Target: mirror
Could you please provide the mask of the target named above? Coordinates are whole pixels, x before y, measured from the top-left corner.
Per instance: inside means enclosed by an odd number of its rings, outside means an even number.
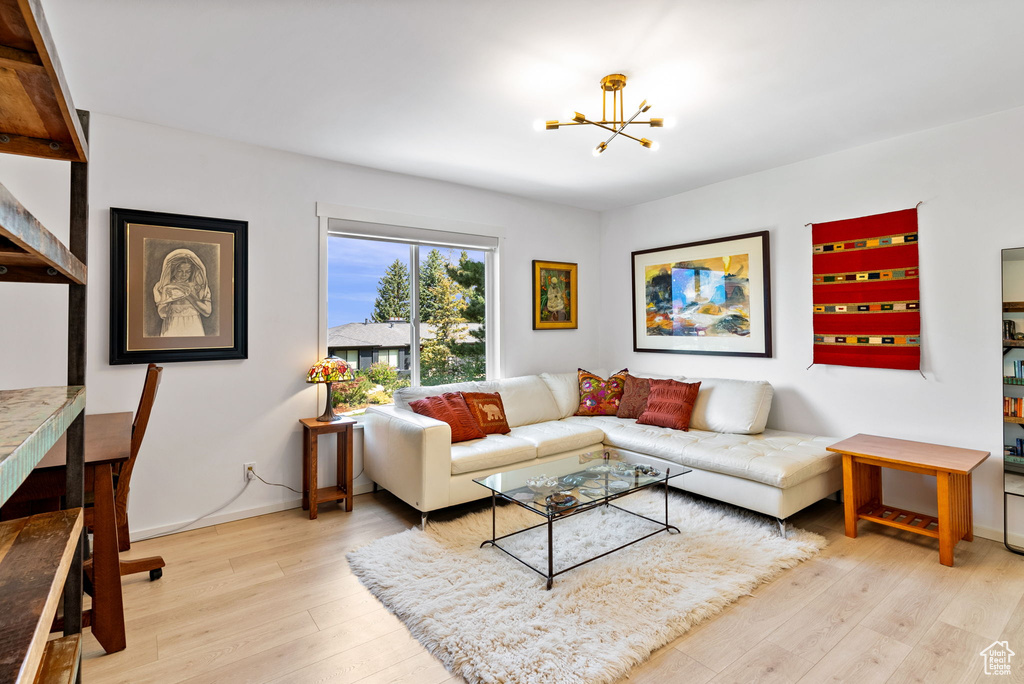
[[[1012,552],[1024,555],[1024,549],[1010,543],[1008,530],[1010,517],[1013,513],[1019,518],[1024,506],[1024,423],[1024,248],[1002,250],[1002,308],[1003,312],[1002,331],[1003,361],[1004,431],[1004,544]]]

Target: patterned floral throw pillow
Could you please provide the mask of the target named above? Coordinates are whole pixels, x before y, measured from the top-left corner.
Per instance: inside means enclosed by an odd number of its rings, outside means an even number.
[[[415,413],[433,418],[447,423],[451,428],[451,442],[456,443],[476,439],[484,439],[486,435],[476,421],[465,400],[459,392],[452,392],[438,396],[434,396],[411,402],[410,406]]]
[[[617,413],[617,417],[624,418],[636,419],[646,410],[651,389],[650,379],[627,375],[625,380],[624,389]]]
[[[496,393],[473,393],[461,392],[461,393],[474,417],[485,434],[508,434],[510,430],[500,394]]]
[[[607,380],[600,377],[583,369],[578,369],[578,373],[580,393],[580,403],[575,415],[580,416],[616,415],[624,387],[628,369],[624,369],[610,376]]]
[[[672,380],[662,380],[652,379],[650,383],[651,389],[646,410],[637,418],[637,423],[671,428],[684,431],[688,431],[693,409],[701,383],[685,383]]]

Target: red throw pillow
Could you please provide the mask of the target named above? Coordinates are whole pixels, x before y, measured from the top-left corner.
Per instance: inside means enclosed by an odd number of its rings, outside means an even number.
[[[500,393],[472,393],[460,392],[481,430],[487,434],[506,434],[511,431],[507,420]]]
[[[647,409],[637,418],[637,423],[671,428],[688,431],[693,409],[701,382],[684,383],[673,380],[664,380],[650,379],[651,389],[647,404]]]
[[[578,373],[580,393],[580,402],[575,416],[616,415],[622,394],[628,369],[624,369],[612,375],[606,380],[583,369],[578,369]]]
[[[452,435],[451,440],[453,444],[465,441],[484,438],[486,435],[476,421],[465,400],[459,392],[452,392],[411,402],[410,406],[415,413],[446,422],[451,428]]]
[[[646,410],[651,389],[650,379],[626,375],[623,392],[616,415],[620,418],[627,418],[636,419]]]

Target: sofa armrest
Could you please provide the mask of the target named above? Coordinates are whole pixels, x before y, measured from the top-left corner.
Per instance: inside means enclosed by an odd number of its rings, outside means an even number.
[[[375,482],[418,510],[425,512],[448,506],[451,471],[451,427],[444,422],[392,406],[368,407],[365,415],[363,464],[366,474]]]

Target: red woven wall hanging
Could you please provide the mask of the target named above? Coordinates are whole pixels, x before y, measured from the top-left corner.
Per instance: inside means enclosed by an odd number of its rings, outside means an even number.
[[[920,323],[918,235],[917,208],[859,218],[813,224],[813,301],[814,363],[914,370],[920,370]]]

